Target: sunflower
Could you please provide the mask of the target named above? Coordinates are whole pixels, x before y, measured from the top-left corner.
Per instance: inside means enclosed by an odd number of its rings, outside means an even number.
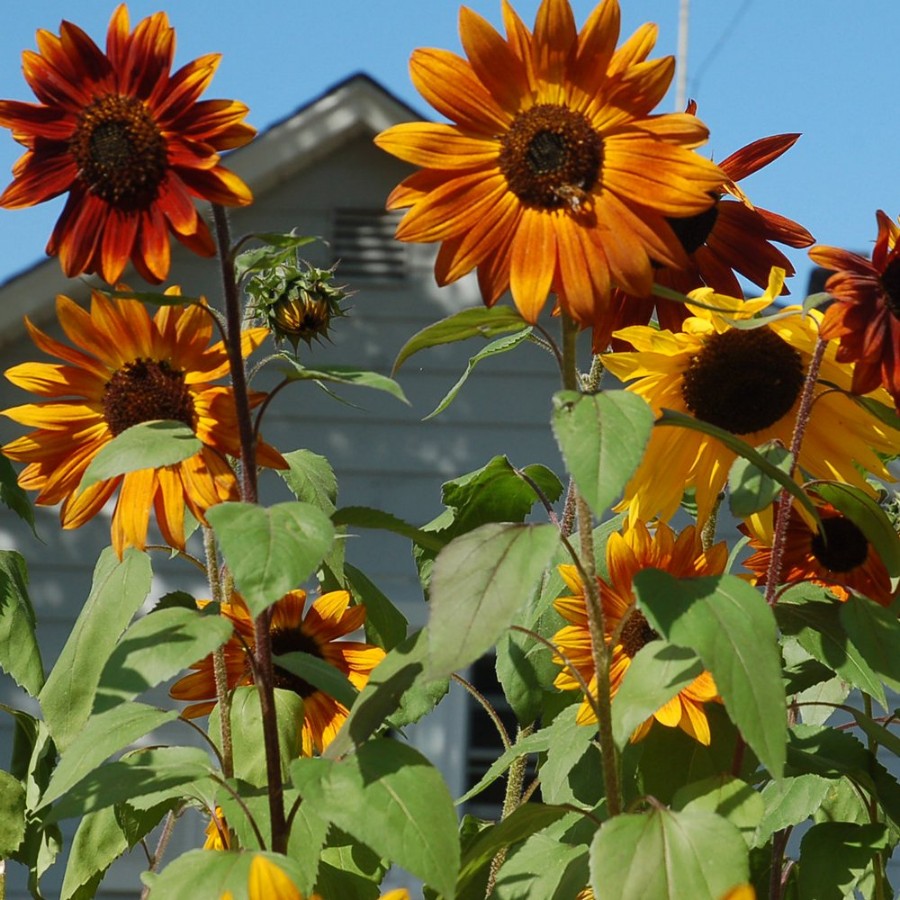
[[[225,205],[247,205],[253,198],[243,181],[219,164],[219,151],[245,145],[256,132],[243,121],[248,107],[228,99],[197,102],[218,67],[219,54],[204,55],[171,74],[176,38],[164,12],[148,16],[130,34],[128,11],[123,3],[111,16],[105,54],[78,26],[63,20],[59,37],[43,29],[37,32],[38,52],[23,52],[24,75],[39,102],[0,101],[0,122],[27,151],[13,167],[14,180],[0,196],[0,207],[13,208],[32,206],[68,191],[68,199],[45,250],[49,255],[58,255],[66,276],[97,272],[111,285],[117,281],[130,257],[142,278],[158,284],[168,275],[170,260],[168,230],[193,252],[210,257],[216,251],[208,227],[194,207],[193,197]]]
[[[773,440],[789,447],[808,365],[817,341],[821,315],[815,310],[805,316],[799,306],[785,308],[784,317],[752,329],[734,327],[730,321],[750,318],[771,304],[782,290],[784,271],[773,268],[766,294],[750,301],[715,294],[711,288],[697,289],[690,297],[709,306],[728,310],[727,316],[688,303],[691,314],[678,333],[637,325],[615,333],[636,348],[636,352],[604,354],[605,367],[660,413],[662,409],[674,410],[729,431],[754,446]],[[835,345],[827,345],[819,379],[837,387],[818,386],[799,456],[799,466],[813,477],[846,482],[871,492],[858,466],[884,480],[894,480],[875,451],[892,453],[898,436],[842,392],[850,389],[852,368],[835,360]],[[707,521],[737,455],[712,436],[691,429],[668,427],[654,429],[640,466],[628,485],[620,508],[628,508],[630,517],[648,520],[658,515],[667,521],[677,510],[685,488],[695,487],[699,524]]]
[[[225,851],[232,849],[232,834],[220,806],[216,806],[214,811],[205,829],[205,841],[202,849]]]
[[[289,876],[275,863],[263,855],[255,855],[252,860],[249,872],[246,895],[251,900],[304,900],[304,896],[299,890]],[[225,891],[219,900],[234,900],[234,896],[231,891]],[[321,900],[318,894],[309,895],[308,900]]]
[[[341,671],[358,690],[364,687],[372,670],[386,655],[381,648],[361,642],[339,640],[362,626],[367,615],[363,605],[350,606],[350,594],[344,590],[324,594],[312,603],[304,616],[306,591],[296,590],[288,593],[274,605],[270,631],[273,655],[281,655],[292,652],[304,652],[324,660]],[[330,743],[349,714],[347,707],[302,679],[275,664],[275,687],[293,691],[303,698],[302,746],[304,754],[311,755],[314,750],[320,752]],[[253,678],[248,653],[254,646],[253,618],[241,596],[233,593],[231,602],[222,605],[222,613],[234,623],[235,633],[223,647],[229,688],[252,684]],[[172,686],[170,693],[175,699],[200,701],[184,709],[183,715],[190,718],[206,715],[214,706],[216,692],[212,655],[190,667],[195,670]]]
[[[143,304],[135,300],[109,298],[95,290],[89,313],[63,294],[57,297],[56,310],[63,331],[75,347],[56,341],[25,319],[31,338],[42,351],[61,359],[62,363],[27,362],[6,370],[6,377],[15,385],[50,400],[5,409],[1,413],[17,423],[38,429],[1,447],[8,458],[28,464],[17,478],[22,489],[38,491],[37,505],[61,504],[61,527],[76,529],[95,516],[119,488],[112,520],[112,543],[120,556],[127,546],[145,547],[151,507],[166,543],[183,550],[185,506],[201,522],[209,506],[238,497],[237,482],[226,456],[239,456],[236,415],[231,387],[212,384],[228,373],[227,352],[222,341],[210,346],[213,326],[209,312],[200,305],[160,307],[152,319]],[[203,446],[198,453],[174,465],[130,472],[80,488],[82,476],[99,451],[128,427],[151,420],[176,420],[190,427]],[[278,452],[260,440],[256,453],[260,465],[284,468],[286,464]],[[264,340],[267,331],[259,327],[242,333],[242,351],[245,357]],[[250,402],[257,406],[267,395],[254,391]]]
[[[739,297],[743,293],[735,272],[761,288],[765,288],[772,267],[780,267],[790,277],[796,272],[789,259],[771,241],[797,248],[811,245],[813,236],[796,222],[752,204],[737,183],[777,159],[797,142],[800,134],[782,134],[759,139],[738,150],[718,164],[727,179],[714,193],[715,201],[709,209],[690,217],[669,220],[687,255],[689,264],[683,269],[657,268],[655,282],[684,294],[703,286],[712,287],[716,292]],[[610,314],[600,319],[595,326],[593,339],[595,352],[603,352],[609,345],[612,332],[624,327],[648,324],[655,309],[660,328],[677,331],[690,313],[682,303],[649,295],[634,296],[617,289],[612,295]],[[616,350],[630,349],[618,339],[613,345]],[[692,101],[687,112],[694,115],[696,106]],[[790,293],[784,286],[781,293]]]
[[[819,265],[835,272],[826,282],[825,289],[836,300],[826,309],[822,329],[823,337],[839,340],[838,361],[855,363],[852,390],[857,393],[867,393],[882,384],[891,395],[896,406],[900,410],[900,247],[898,243],[900,228],[882,210],[876,212],[878,233],[871,260],[840,248],[817,246],[809,251],[810,258]]]
[[[419,49],[411,56],[411,77],[419,92],[453,124],[403,123],[378,135],[376,144],[404,161],[423,167],[397,187],[388,198],[389,209],[411,207],[396,231],[402,241],[442,242],[435,268],[438,284],[450,283],[476,268],[484,303],[492,306],[508,287],[519,311],[530,322],[536,321],[551,291],[555,292],[564,312],[587,327],[606,306],[613,283],[635,294],[648,294],[653,281],[652,261],[677,267],[686,264],[685,252],[667,219],[700,214],[709,207],[725,176],[713,163],[690,151],[706,140],[708,130],[696,117],[683,114],[650,115],[666,92],[675,68],[671,57],[647,61],[656,39],[656,25],[645,24],[617,50],[621,14],[617,0],[603,0],[578,32],[568,0],[542,0],[532,34],[506,0],[502,0],[506,39],[465,6],[460,10],[460,36],[468,60],[443,50]]]
[[[695,526],[689,526],[677,535],[664,523],[659,523],[653,535],[642,521],[636,521],[622,532],[612,534],[607,544],[606,557],[609,581],[598,577],[597,581],[605,617],[606,639],[609,644],[617,630],[621,632],[613,649],[610,674],[612,696],[616,694],[633,658],[642,647],[659,637],[635,605],[633,578],[638,571],[650,568],[659,569],[679,578],[719,575],[724,571],[728,553],[726,545],[721,542],[704,552],[700,547]],[[562,654],[556,661],[564,667],[553,684],[563,690],[581,690],[581,684],[568,667],[569,662],[594,694],[597,689],[583,584],[576,566],[561,565],[559,571],[573,595],[558,598],[554,603],[556,609],[569,623],[551,638]],[[632,743],[646,736],[655,720],[668,727],[678,727],[704,745],[710,744],[709,725],[702,705],[719,699],[716,686],[709,672],[702,672],[694,681],[658,710],[633,733]],[[585,698],[575,719],[580,725],[596,722],[595,712]]]
[[[841,601],[847,601],[851,592],[861,594],[883,606],[890,606],[893,599],[890,576],[878,553],[856,524],[829,504],[814,498],[822,524],[821,533],[802,511],[793,505],[790,510],[784,550],[780,583],[785,585],[809,582],[825,587]],[[778,503],[738,525],[739,530],[750,538],[750,547],[757,551],[742,563],[752,574],[753,584],[767,585],[774,531],[773,524],[777,517]]]

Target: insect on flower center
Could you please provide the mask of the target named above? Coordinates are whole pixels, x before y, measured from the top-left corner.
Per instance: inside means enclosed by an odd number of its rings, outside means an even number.
[[[166,142],[157,124],[141,100],[133,97],[111,94],[98,98],[81,112],[76,129],[70,141],[70,149],[78,165],[80,178],[93,193],[121,211],[134,211],[147,208],[157,197],[159,188],[168,167]]]
[[[651,627],[642,613],[634,608],[630,614],[622,632],[620,639],[621,646],[629,658],[633,658],[642,647],[651,642],[659,639],[659,634]]]
[[[881,284],[886,296],[886,302],[888,308],[895,318],[900,319],[900,255],[894,257],[886,267],[881,275]]]
[[[547,209],[568,207],[577,213],[589,201],[589,193],[597,182],[602,158],[602,140],[584,116],[565,107],[552,104],[541,104],[519,114],[502,140],[498,164],[511,190],[523,203]]]
[[[705,244],[716,223],[718,215],[718,196],[707,210],[689,217],[666,219],[687,254],[692,254]]]
[[[271,633],[272,654],[276,656],[296,652],[303,652],[320,659],[324,658],[316,640],[308,635],[299,627],[284,629],[273,629]],[[293,691],[301,697],[306,699],[318,690],[314,685],[285,668],[275,664],[273,668],[274,672],[274,687]]]
[[[868,541],[859,527],[845,516],[827,517],[823,521],[824,540],[822,533],[814,534],[811,543],[811,549],[816,560],[828,570],[839,573],[849,572],[864,563],[868,554]]]
[[[693,357],[683,375],[682,394],[688,409],[699,419],[738,435],[750,434],[771,427],[791,410],[800,393],[804,380],[803,362],[799,353],[766,326],[750,330],[733,329],[712,335],[698,354]]]
[[[105,387],[102,401],[105,421],[114,436],[132,426],[148,421],[164,419],[181,421],[193,430],[195,417],[193,398],[185,382],[184,373],[171,367],[168,362],[137,358],[116,371]]]

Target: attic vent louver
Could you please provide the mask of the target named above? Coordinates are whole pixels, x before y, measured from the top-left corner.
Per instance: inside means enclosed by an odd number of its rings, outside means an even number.
[[[360,208],[337,208],[334,213],[333,249],[335,257],[340,260],[340,277],[351,282],[355,280],[397,282],[407,278],[407,248],[393,237],[401,214],[378,209]]]

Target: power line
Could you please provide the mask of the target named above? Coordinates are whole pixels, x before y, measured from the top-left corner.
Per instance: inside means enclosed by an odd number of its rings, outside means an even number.
[[[755,0],[744,0],[730,21],[723,30],[698,67],[696,73],[691,80],[692,93],[699,91],[699,86],[702,76],[728,41],[742,19]]]

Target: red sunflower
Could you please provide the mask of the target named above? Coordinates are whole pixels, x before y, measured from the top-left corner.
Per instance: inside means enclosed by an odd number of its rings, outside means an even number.
[[[730,296],[741,296],[743,292],[736,273],[765,289],[772,267],[781,268],[789,278],[796,272],[789,259],[772,242],[798,248],[811,245],[814,237],[799,224],[785,217],[752,204],[737,184],[781,156],[796,143],[800,134],[780,134],[759,139],[736,151],[718,165],[728,178],[713,194],[716,200],[710,208],[696,215],[668,220],[687,255],[688,264],[683,268],[659,267],[654,275],[656,283],[684,294],[703,286],[712,287],[716,292]],[[676,332],[690,313],[684,304],[651,295],[636,296],[617,289],[612,295],[609,314],[594,324],[594,352],[603,352],[610,345],[612,332],[633,325],[645,325],[656,311],[660,328]],[[620,339],[611,339],[615,350],[631,350],[630,346]],[[693,115],[697,107],[692,102],[687,111]],[[785,285],[781,294],[790,293]]]
[[[878,553],[857,525],[829,504],[821,501],[816,503],[822,523],[822,532],[818,531],[795,505],[790,509],[780,583],[787,585],[808,581],[826,588],[841,601],[847,601],[851,592],[861,594],[883,606],[890,606],[893,599],[890,576]],[[750,545],[756,552],[744,561],[743,565],[751,572],[754,585],[766,585],[772,556],[773,524],[777,517],[778,503],[738,526],[741,532],[750,537]]]
[[[827,280],[825,290],[836,299],[826,310],[821,330],[823,338],[840,340],[836,358],[842,362],[855,362],[852,391],[864,395],[882,384],[889,392],[900,409],[900,245],[898,239],[900,228],[882,210],[876,212],[878,232],[871,260],[857,254],[834,247],[818,246],[809,251],[810,258],[819,265],[836,273]]]
[[[68,200],[46,247],[47,254],[58,255],[66,276],[97,272],[109,283],[116,283],[130,258],[143,279],[157,284],[166,278],[170,267],[169,231],[193,252],[211,257],[216,251],[209,229],[194,207],[194,197],[225,205],[246,205],[253,199],[245,183],[219,164],[219,151],[241,146],[254,137],[255,129],[243,122],[248,107],[232,100],[198,100],[218,67],[219,54],[204,55],[171,74],[176,38],[164,12],[148,16],[131,33],[126,5],[115,9],[109,25],[105,54],[78,26],[63,20],[59,37],[44,29],[37,32],[38,52],[23,52],[23,73],[39,102],[0,101],[0,122],[27,151],[13,167],[14,180],[0,196],[0,206],[13,209],[31,206],[68,192]]]

